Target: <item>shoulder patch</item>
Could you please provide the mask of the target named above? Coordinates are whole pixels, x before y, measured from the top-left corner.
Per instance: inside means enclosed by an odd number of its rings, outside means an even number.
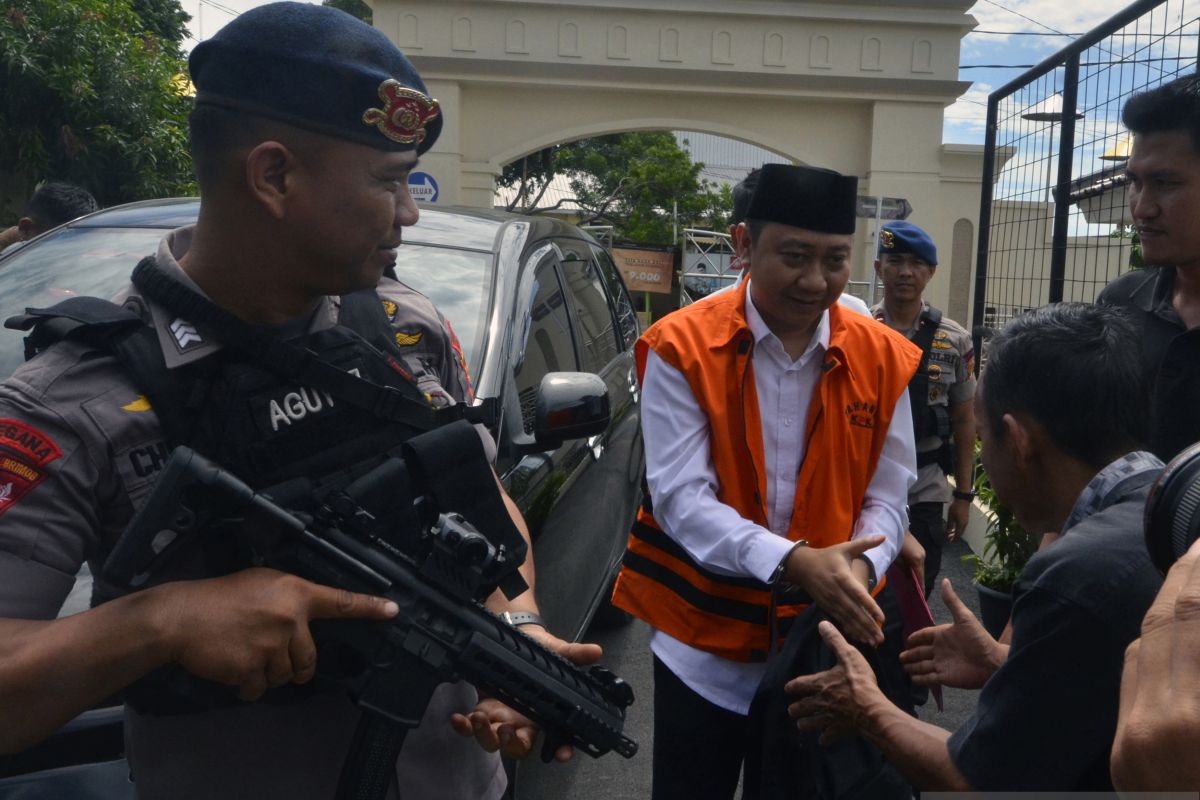
[[[55,442],[39,430],[21,421],[9,418],[0,418],[0,516],[46,478],[46,465],[62,456],[62,452]]]
[[[194,347],[204,343],[203,339],[193,324],[181,318],[176,318],[169,326],[172,336],[178,350],[181,354]]]

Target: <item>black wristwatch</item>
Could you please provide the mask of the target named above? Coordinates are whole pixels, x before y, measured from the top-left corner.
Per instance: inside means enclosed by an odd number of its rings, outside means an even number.
[[[951,493],[954,499],[959,500],[973,501],[976,496],[976,491],[961,491],[955,490]]]

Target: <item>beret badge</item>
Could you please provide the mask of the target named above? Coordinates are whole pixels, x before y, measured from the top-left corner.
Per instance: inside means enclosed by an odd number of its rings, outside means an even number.
[[[426,137],[425,124],[439,115],[439,105],[437,101],[418,91],[405,86],[391,78],[380,83],[378,94],[384,105],[383,109],[370,108],[363,113],[362,120],[364,124],[375,126],[387,138],[401,144],[420,144]]]
[[[882,230],[880,233],[880,240],[882,248],[891,250],[895,248],[895,243],[894,232],[887,230]]]

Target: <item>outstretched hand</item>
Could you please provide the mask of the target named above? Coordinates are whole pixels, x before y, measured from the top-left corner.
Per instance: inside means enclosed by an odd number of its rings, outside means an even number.
[[[839,664],[821,673],[797,677],[785,685],[785,693],[798,699],[787,707],[789,715],[797,721],[797,727],[804,731],[821,731],[820,743],[825,746],[847,733],[865,729],[870,711],[879,702],[888,702],[880,690],[873,670],[860,652],[845,639],[832,623],[823,620],[817,628],[826,644],[836,655]]]
[[[510,758],[523,759],[533,751],[539,731],[536,723],[498,700],[483,697],[470,714],[453,714],[449,722],[459,735],[472,736],[486,752],[501,751]],[[598,662],[604,653],[598,644],[566,642],[538,626],[526,625],[522,631],[546,647],[579,666],[586,666]],[[561,745],[554,753],[554,761],[565,762],[572,758],[575,749],[569,745]]]
[[[952,623],[929,627],[915,632],[908,638],[907,647],[900,655],[900,662],[915,684],[926,686],[938,685],[966,689],[979,689],[991,676],[1007,656],[1007,649],[990,636],[971,612],[955,593],[949,579],[943,579],[941,588],[943,600],[953,619]]]
[[[855,640],[876,647],[883,643],[882,627],[885,615],[866,589],[865,565],[858,564],[856,569],[863,569],[861,575],[856,574],[854,563],[857,557],[886,541],[883,535],[864,537],[840,544],[822,548],[803,546],[794,548],[787,558],[784,575],[785,580],[800,587]]]

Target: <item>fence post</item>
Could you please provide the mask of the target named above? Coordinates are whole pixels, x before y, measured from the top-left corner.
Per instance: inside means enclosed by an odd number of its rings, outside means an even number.
[[[1054,303],[1063,301],[1067,252],[1068,227],[1070,220],[1070,186],[1072,178],[1080,61],[1080,51],[1074,51],[1065,64],[1063,80],[1061,129],[1060,134],[1058,171],[1056,183],[1050,271],[1049,302]]]
[[[984,314],[986,298],[991,216],[995,178],[995,157],[999,98],[993,94],[988,100],[986,121],[981,198],[977,241],[976,280],[971,331],[975,355],[975,370],[977,375],[981,366],[982,340],[981,329],[984,323]]]

